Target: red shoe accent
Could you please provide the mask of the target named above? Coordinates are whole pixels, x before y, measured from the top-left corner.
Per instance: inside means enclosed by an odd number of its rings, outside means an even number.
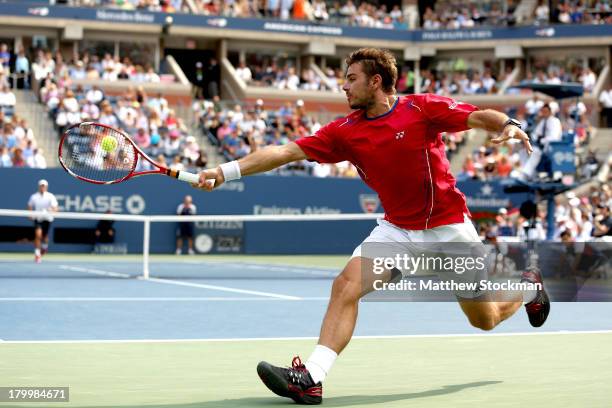
[[[289,391],[297,393],[300,397],[304,397],[305,395],[314,396],[322,396],[322,387],[318,386],[312,387],[304,391],[303,391],[298,387],[292,384],[288,384],[288,389]]]
[[[540,303],[531,302],[525,305],[525,306],[528,313],[537,313],[541,311],[542,309],[542,304]]]

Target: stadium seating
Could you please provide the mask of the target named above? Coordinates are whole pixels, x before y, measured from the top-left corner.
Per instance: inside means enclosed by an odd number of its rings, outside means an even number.
[[[86,78],[112,82],[122,79],[130,80],[129,83],[158,82],[160,76],[149,67],[145,70],[140,66],[134,66],[127,57],[121,61],[107,54],[100,60],[95,56],[84,55],[75,62],[64,63],[59,54],[53,58],[49,53],[39,52],[34,68],[34,78],[42,78],[39,94],[40,100],[45,106],[60,136],[71,125],[85,121],[91,120],[122,129],[132,136],[139,147],[152,157],[171,163],[173,168],[204,168],[207,162],[206,153],[189,133],[189,129],[170,107],[168,102],[161,93],[149,98],[145,89],[141,86],[126,85],[125,91],[120,95],[107,95],[102,87],[95,85],[89,87],[72,83],[77,80]],[[144,168],[148,167],[147,162],[138,162]]]

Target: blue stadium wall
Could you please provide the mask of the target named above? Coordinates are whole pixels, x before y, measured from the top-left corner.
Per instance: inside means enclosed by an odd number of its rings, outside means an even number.
[[[61,210],[77,212],[104,212],[110,209],[114,214],[172,215],[186,194],[192,195],[200,215],[239,214],[291,214],[362,213],[368,209],[382,212],[376,196],[362,181],[354,179],[324,179],[305,177],[256,176],[229,183],[212,193],[198,191],[183,183],[164,177],[153,176],[130,180],[119,185],[99,186],[77,181],[60,169],[43,170],[27,169],[3,169],[0,173],[0,187],[4,193],[0,201],[0,208],[24,209],[31,194],[37,190],[37,181],[42,177],[49,181],[49,190],[57,196]],[[279,254],[350,253],[375,225],[374,221],[300,222],[197,223],[196,235],[207,235],[206,239],[196,240],[200,252],[230,252]],[[526,197],[522,194],[506,195],[498,182],[470,182],[459,183],[460,188],[466,195],[472,213],[492,212],[503,206],[518,206]],[[177,223],[153,223],[151,229],[151,253],[170,253],[174,252]],[[143,226],[141,222],[115,222],[117,242],[127,245],[128,253],[142,252]],[[56,252],[91,252],[92,244],[59,244],[52,241],[49,247]],[[96,221],[57,219],[52,227],[81,228],[95,229]],[[32,251],[31,243],[0,242],[0,251]],[[0,217],[0,226],[29,226],[32,222],[24,218]]]

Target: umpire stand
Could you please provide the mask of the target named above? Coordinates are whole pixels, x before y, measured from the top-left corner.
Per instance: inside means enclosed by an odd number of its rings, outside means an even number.
[[[502,182],[504,186],[504,192],[509,194],[516,193],[528,193],[533,197],[535,202],[540,202],[545,201],[547,205],[547,219],[546,240],[553,240],[555,228],[555,196],[575,188],[577,184],[568,185],[558,181],[540,181],[532,182],[515,179],[509,179]],[[528,219],[532,225],[535,218],[535,210],[525,213],[521,210],[521,215]]]

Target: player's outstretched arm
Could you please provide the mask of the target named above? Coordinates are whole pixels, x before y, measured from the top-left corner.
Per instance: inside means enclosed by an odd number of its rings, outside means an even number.
[[[475,111],[468,116],[468,127],[473,128],[482,129],[491,132],[495,132],[499,134],[498,137],[491,139],[492,142],[498,144],[506,141],[510,139],[514,139],[521,140],[528,153],[531,154],[533,150],[529,140],[529,136],[522,130],[518,127],[508,123],[509,117],[503,113],[490,109]]]
[[[274,169],[290,162],[307,159],[306,155],[296,143],[292,142],[282,146],[267,146],[248,155],[239,160],[224,164],[213,169],[209,169],[205,170],[200,173],[200,181],[197,187],[206,191],[210,191],[218,187],[228,179],[235,179],[244,176],[265,172]],[[209,180],[214,180],[214,186]]]

